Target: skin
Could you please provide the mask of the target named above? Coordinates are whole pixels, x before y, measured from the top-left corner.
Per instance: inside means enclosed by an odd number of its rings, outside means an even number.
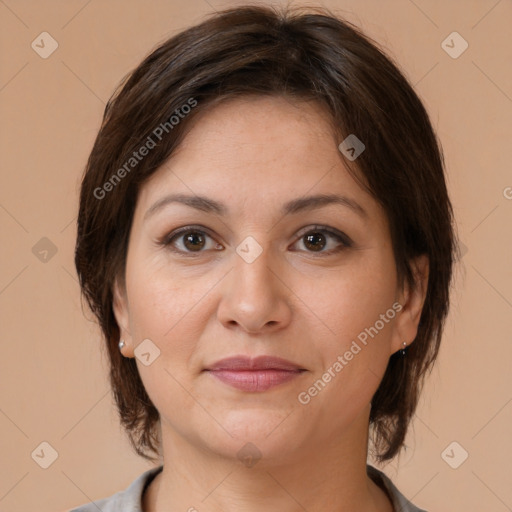
[[[418,277],[416,288],[398,287],[387,216],[380,206],[348,173],[327,120],[329,116],[320,105],[275,97],[254,97],[222,103],[195,119],[179,150],[141,187],[130,234],[125,279],[117,279],[114,291],[114,312],[126,344],[122,355],[133,358],[136,345],[149,338],[161,354],[147,367],[137,357],[137,366],[147,392],[160,414],[164,469],[147,489],[143,504],[145,512],[172,510],[215,512],[278,510],[285,512],[303,511],[392,512],[388,496],[366,474],[370,403],[384,373],[390,356],[415,338],[426,291],[429,261],[423,256],[412,262]],[[225,357],[241,354],[252,356],[267,354],[291,360],[307,370],[291,381],[263,392],[246,392],[230,387],[203,370],[206,366]],[[299,393],[308,390],[365,329],[373,325],[396,301],[403,307],[306,406],[297,401]],[[323,193],[345,195],[358,202],[368,214],[364,219],[343,205],[334,204],[285,216],[279,212],[283,203],[296,198]],[[147,209],[169,193],[198,194],[225,203],[230,213],[223,217],[172,202],[144,220]],[[204,238],[190,242],[182,234],[174,240],[174,247],[186,254],[177,254],[160,242],[178,228],[190,225],[205,231]],[[235,251],[247,236],[253,236],[263,251],[251,264]],[[262,457],[250,468],[236,454],[250,441]],[[353,241],[350,248],[323,231],[313,228],[315,224],[341,231]],[[309,245],[304,235],[312,230],[318,237]]]

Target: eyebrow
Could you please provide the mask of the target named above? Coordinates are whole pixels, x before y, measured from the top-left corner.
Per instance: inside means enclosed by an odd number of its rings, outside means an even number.
[[[320,208],[332,204],[338,204],[348,208],[361,217],[367,219],[368,215],[365,209],[353,199],[348,197],[334,194],[319,194],[311,196],[294,199],[284,204],[281,210],[281,215],[288,215]],[[166,206],[173,203],[179,203],[207,213],[213,213],[220,216],[226,216],[229,212],[228,208],[224,204],[210,198],[204,196],[180,194],[172,194],[164,197],[155,202],[146,212],[144,216],[144,221]]]

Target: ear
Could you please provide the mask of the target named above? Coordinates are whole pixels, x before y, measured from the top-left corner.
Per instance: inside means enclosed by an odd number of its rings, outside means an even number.
[[[411,266],[413,273],[415,282],[414,287],[410,287],[406,281],[403,288],[400,292],[397,301],[402,307],[396,317],[391,346],[391,353],[395,353],[399,350],[404,348],[403,343],[406,342],[408,346],[416,337],[419,323],[428,287],[429,267],[428,255],[421,255],[411,261]]]
[[[128,303],[125,284],[116,276],[113,287],[113,303],[112,305],[115,318],[120,330],[120,339],[125,341],[125,345],[122,351],[123,355],[127,357],[134,357],[134,352],[133,341],[129,327],[129,312]]]

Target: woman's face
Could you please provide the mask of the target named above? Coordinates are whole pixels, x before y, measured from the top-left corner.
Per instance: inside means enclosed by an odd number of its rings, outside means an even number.
[[[367,436],[369,405],[385,371],[390,355],[415,338],[422,300],[398,288],[388,223],[383,209],[347,172],[327,121],[327,114],[315,103],[291,103],[280,97],[233,99],[198,117],[179,149],[140,190],[129,241],[125,287],[115,287],[114,311],[127,345],[122,354],[135,358],[146,391],[160,414],[163,440],[183,441],[208,452],[232,458],[249,442],[268,460],[296,460],[300,453],[352,440],[355,434]],[[284,358],[294,364],[297,371],[279,369],[271,362],[261,371],[213,370],[214,363],[233,356]],[[320,195],[345,197],[337,202],[304,201]],[[194,200],[197,207],[168,199],[177,193]],[[212,209],[213,202],[223,210]]]

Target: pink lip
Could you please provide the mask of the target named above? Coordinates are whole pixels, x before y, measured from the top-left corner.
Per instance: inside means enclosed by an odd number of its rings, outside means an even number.
[[[256,358],[252,358],[244,356],[236,356],[218,361],[206,369],[211,374],[223,382],[236,388],[245,391],[252,392],[265,391],[271,388],[286,382],[300,375],[305,369],[285,359],[267,356],[260,356]]]

